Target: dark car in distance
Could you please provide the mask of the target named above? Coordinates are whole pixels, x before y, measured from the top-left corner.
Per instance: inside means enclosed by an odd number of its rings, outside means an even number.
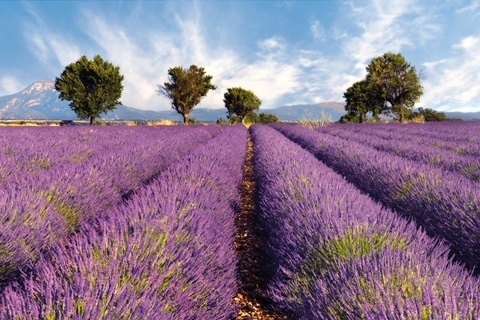
[[[72,120],[64,120],[60,121],[59,125],[62,126],[70,126],[75,125],[74,121]]]

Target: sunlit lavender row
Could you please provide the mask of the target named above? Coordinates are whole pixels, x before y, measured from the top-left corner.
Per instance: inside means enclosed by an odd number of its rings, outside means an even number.
[[[217,134],[221,129],[217,127],[192,126],[187,128],[171,127],[139,127],[134,130],[127,127],[100,127],[92,130],[80,127],[58,128],[45,127],[33,128],[2,128],[0,151],[0,204],[0,283],[5,282],[11,272],[36,259],[40,253],[68,236],[83,222],[102,213],[113,206],[120,204],[123,198],[160,172],[167,166]]]
[[[405,139],[404,133],[396,132],[392,132],[388,133],[388,139],[374,134],[374,130],[367,130],[375,128],[372,126],[363,126],[363,130],[356,130],[351,126],[327,126],[318,130],[341,138],[358,142],[371,147],[377,150],[397,155],[412,160],[440,167],[453,172],[464,176],[475,182],[480,182],[480,157],[476,156],[460,154],[452,150],[438,148],[437,146],[441,141],[434,139],[429,139],[423,138],[421,143],[414,143]],[[392,126],[382,126],[383,129],[385,133]]]
[[[251,129],[254,146],[254,162],[258,193],[257,197],[259,210],[258,226],[268,239],[265,245],[266,270],[271,270],[271,278],[266,279],[272,300],[294,319],[478,319],[480,315],[480,281],[460,265],[449,260],[447,246],[431,238],[399,216],[378,204],[306,151],[270,127],[254,125]]]
[[[393,209],[405,217],[414,219],[417,224],[425,229],[429,235],[443,238],[450,246],[455,258],[477,272],[480,271],[480,185],[464,177],[439,168],[378,151],[362,144],[317,132],[298,126],[283,125],[274,127],[288,137],[310,151],[319,159],[334,169],[361,190],[369,194],[372,198]]]
[[[190,155],[174,163],[131,196],[125,204],[97,217],[90,223],[83,223],[78,233],[53,249],[30,266],[33,272],[24,274],[18,282],[11,283],[4,291],[0,298],[0,319],[232,319],[236,311],[233,300],[236,290],[236,259],[234,246],[235,228],[235,214],[239,206],[239,189],[246,149],[246,129],[242,126],[226,126],[218,136],[194,150]]]

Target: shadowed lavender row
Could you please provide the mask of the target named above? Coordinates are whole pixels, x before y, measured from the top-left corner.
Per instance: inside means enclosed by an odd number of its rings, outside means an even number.
[[[128,128],[112,127],[102,127],[87,131],[83,128],[71,128],[67,131],[62,128],[25,128],[26,132],[13,127],[10,133],[11,142],[4,140],[4,149],[15,150],[18,146],[23,152],[11,151],[3,154],[0,164],[0,172],[3,182],[0,191],[0,220],[1,224],[0,243],[0,283],[5,281],[11,272],[20,268],[29,261],[34,261],[39,254],[53,244],[64,239],[83,222],[122,202],[125,197],[157,174],[168,165],[220,132],[220,127],[195,126],[180,130],[176,127],[153,128],[145,127]],[[26,138],[19,142],[18,137]]]
[[[375,202],[309,153],[268,126],[253,125],[251,129],[255,152],[254,161],[259,212],[258,225],[268,241],[265,246],[266,268],[272,272],[268,288],[274,302],[295,319],[476,319],[480,317],[479,280],[471,275],[461,266],[449,260],[447,246],[429,237],[415,226]]]
[[[480,182],[480,157],[465,155],[461,155],[453,151],[435,147],[436,140],[432,140],[427,143],[424,137],[423,144],[419,144],[404,140],[404,135],[397,133],[390,133],[390,139],[383,139],[371,133],[367,128],[373,128],[374,125],[364,125],[364,130],[353,131],[351,126],[345,126],[322,130],[320,131],[326,133],[348,140],[355,141],[368,146],[372,147],[377,150],[397,155],[404,158],[440,167],[452,172],[462,175],[475,182]]]
[[[431,235],[445,239],[457,259],[472,269],[480,270],[480,186],[465,178],[447,171],[382,152],[361,144],[307,129],[300,126],[290,125],[278,125],[274,127],[292,140],[311,152],[320,160],[338,172],[358,188],[386,206],[392,208],[405,217],[412,218]]]
[[[33,272],[22,275],[22,280],[9,285],[0,297],[0,318],[47,319],[233,319],[236,310],[233,301],[236,291],[236,255],[234,247],[235,227],[235,214],[239,204],[239,191],[246,148],[246,129],[242,126],[228,126],[216,137],[186,157],[171,165],[158,177],[132,195],[125,204],[96,219],[93,224],[82,224],[78,234],[68,239],[64,245],[58,245],[31,267]]]

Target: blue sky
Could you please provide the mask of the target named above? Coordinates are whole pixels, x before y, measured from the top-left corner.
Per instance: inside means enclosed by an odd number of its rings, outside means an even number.
[[[286,105],[333,101],[344,102],[343,94],[348,87],[365,76],[365,66],[375,57],[389,51],[402,54],[423,76],[424,93],[418,106],[444,111],[480,111],[480,7],[480,0],[400,0],[222,1],[12,1],[0,1],[0,96],[16,93],[37,80],[58,77],[66,66],[84,55],[90,58],[97,54],[119,67],[124,77],[124,88],[121,100],[125,105],[142,109],[165,110],[170,108],[168,101],[157,93],[157,85],[167,81],[167,72],[170,67],[195,65],[204,67],[218,89],[209,93],[199,106],[209,108],[223,108],[223,95],[227,88],[239,86],[253,91],[262,101],[262,108],[271,108]]]

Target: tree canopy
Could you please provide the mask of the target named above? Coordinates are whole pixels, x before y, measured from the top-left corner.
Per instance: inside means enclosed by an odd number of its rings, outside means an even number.
[[[376,90],[379,100],[383,102],[384,112],[392,114],[397,117],[400,122],[403,122],[411,111],[415,103],[419,101],[420,97],[423,93],[423,88],[420,83],[420,77],[417,73],[415,67],[409,64],[401,54],[396,54],[389,52],[382,56],[374,58],[367,67],[367,80]]]
[[[256,110],[258,110],[262,102],[252,91],[244,89],[240,87],[236,87],[232,88],[228,88],[226,93],[224,95],[224,102],[227,109],[227,118],[230,119],[234,116],[238,117],[241,122],[244,123],[246,117],[250,114]]]
[[[277,116],[273,114],[263,113],[258,114],[258,120],[254,122],[263,124],[274,123],[278,122],[279,120]]]
[[[405,121],[412,113],[412,109],[415,104],[423,93],[423,88],[420,82],[421,75],[417,74],[415,67],[409,64],[401,54],[388,52],[383,55],[372,59],[370,63],[366,68],[367,73],[366,78],[353,84],[344,94],[346,101],[346,108],[347,114],[345,118],[358,120],[358,122],[363,122],[367,113],[371,112],[374,117],[378,116],[381,113],[392,115],[401,122]]]
[[[378,117],[381,111],[382,107],[382,102],[378,99],[378,95],[376,95],[375,87],[372,87],[370,83],[365,79],[360,81],[356,82],[350,87],[347,90],[344,94],[344,97],[346,101],[345,109],[350,119],[355,119],[361,123],[365,122],[367,113],[371,112],[374,117]]]
[[[206,74],[205,69],[192,64],[188,70],[180,66],[174,67],[168,70],[169,81],[165,82],[163,86],[158,85],[159,89],[158,92],[166,97],[171,101],[172,107],[175,110],[183,116],[183,123],[188,124],[191,110],[200,103],[210,90],[215,90],[216,86],[211,83],[212,76]]]
[[[121,104],[120,99],[123,88],[122,82],[124,77],[120,74],[119,67],[115,66],[109,62],[103,60],[99,55],[95,55],[91,61],[86,56],[82,56],[79,60],[67,66],[62,73],[55,81],[55,88],[59,93],[59,99],[71,101],[70,106],[79,119],[89,119],[92,126],[94,120],[102,114],[115,109],[118,104]]]

